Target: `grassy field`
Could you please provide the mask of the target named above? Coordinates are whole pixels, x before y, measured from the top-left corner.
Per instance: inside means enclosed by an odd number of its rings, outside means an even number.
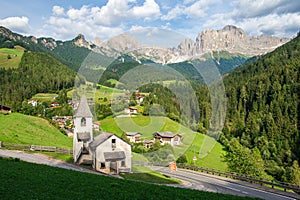
[[[13,113],[6,115],[0,114],[0,141],[12,143],[23,144],[29,144],[50,146],[54,146],[68,148],[72,148],[72,139],[64,135],[58,130],[54,127],[46,120],[37,117],[29,116],[17,113]]]
[[[14,49],[4,48],[0,48],[0,68],[16,68],[18,67],[24,52],[24,51],[21,47],[17,47]],[[10,56],[10,59],[8,59],[8,56]]]
[[[127,180],[92,174],[85,173],[64,169],[24,162],[17,160],[0,158],[0,164],[1,168],[0,179],[1,180],[0,189],[1,199],[71,199],[217,199],[222,200],[249,199],[251,198],[233,196],[229,195],[205,192],[194,190],[155,185]]]
[[[134,172],[131,174],[121,174],[122,177],[128,180],[132,180],[145,182],[149,183],[166,184],[179,184],[181,181],[168,177],[167,177],[160,173],[152,170],[146,167],[142,166],[133,166],[132,171]]]
[[[41,103],[42,102],[53,102],[55,97],[59,96],[57,95],[59,94],[51,93],[37,93],[39,94],[35,94],[31,99],[36,100]]]
[[[193,158],[195,154],[197,160],[195,163],[198,166],[217,169],[222,171],[226,171],[227,166],[222,157],[225,153],[223,147],[220,143],[216,142],[211,150],[207,152],[207,155],[202,158],[202,157],[199,153],[204,141],[208,137],[203,134],[197,133],[181,125],[180,124],[165,117],[151,117],[139,115],[136,117],[129,118],[131,117],[116,118],[108,117],[101,121],[101,129],[104,131],[115,133],[120,136],[121,136],[123,132],[138,132],[142,133],[141,139],[151,139],[153,138],[152,134],[157,131],[170,131],[174,133],[178,133],[182,135],[182,140],[183,144],[174,148],[174,152],[177,157],[183,153],[186,155],[189,164],[193,165],[194,163]],[[145,161],[140,157],[138,157],[136,161]]]

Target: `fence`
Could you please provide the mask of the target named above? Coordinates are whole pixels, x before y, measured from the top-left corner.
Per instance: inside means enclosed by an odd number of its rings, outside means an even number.
[[[186,169],[204,172],[205,173],[215,175],[227,177],[231,177],[230,178],[244,181],[256,184],[262,185],[269,186],[272,188],[277,187],[281,188],[285,191],[290,190],[292,190],[297,193],[300,193],[300,186],[294,185],[294,184],[276,181],[269,181],[260,179],[256,179],[251,177],[249,177],[242,175],[234,174],[236,173],[222,172],[214,169],[210,169],[202,167],[192,166],[181,164],[177,164],[177,167],[181,168]]]
[[[67,154],[71,155],[73,153],[72,150],[64,148],[49,146],[34,145],[24,144],[18,144],[3,142],[0,141],[0,148],[3,147],[7,149],[12,149],[16,150],[29,151],[27,150],[34,151],[40,151],[49,152],[53,152],[61,154]]]
[[[203,168],[205,167],[192,166],[179,163],[178,162],[177,167],[180,168],[187,169],[197,171],[201,171],[201,172],[213,175],[227,177],[238,180],[249,182],[255,184],[263,185],[265,186],[269,186],[272,188],[277,187],[281,188],[285,191],[290,190],[292,190],[297,193],[300,193],[300,188],[299,186],[288,183],[276,181],[269,181],[260,179],[256,179],[254,178],[236,174],[237,173],[224,172],[213,169]],[[133,161],[132,163],[133,165],[144,166],[162,166],[167,167],[169,164],[169,162],[151,162]]]

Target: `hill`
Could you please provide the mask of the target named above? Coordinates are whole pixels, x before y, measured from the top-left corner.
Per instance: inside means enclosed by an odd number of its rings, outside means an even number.
[[[11,68],[7,69],[3,68],[0,68],[0,76],[2,77],[0,80],[0,95],[1,103],[5,105],[10,106],[15,111],[21,110],[21,105],[24,100],[31,98],[34,94],[38,93],[51,92],[56,92],[64,88],[69,88],[74,85],[75,74],[72,70],[67,67],[52,57],[45,53],[25,52],[20,63],[18,68]]]
[[[290,167],[300,162],[300,137],[299,133],[300,121],[299,111],[300,87],[299,81],[300,73],[300,33],[296,38],[270,53],[265,55],[253,62],[237,69],[224,78],[224,82],[226,86],[226,92],[228,99],[228,108],[226,126],[223,132],[228,141],[233,138],[238,138],[240,144],[244,147],[250,149],[258,149],[264,162],[264,166],[267,172],[277,179],[284,181],[295,181],[296,176],[291,174],[292,169]]]
[[[11,143],[22,144],[29,144],[49,146],[54,146],[68,148],[72,148],[72,140],[63,134],[46,120],[41,118],[25,115],[17,113],[13,113],[6,115],[0,114],[0,141]]]
[[[67,194],[67,199],[170,199],[186,199],[187,197],[195,199],[217,199],[221,200],[226,199],[230,200],[239,199],[252,199],[245,197],[239,197],[230,195],[206,192],[194,190],[156,185],[119,179],[111,177],[85,173],[59,168],[42,165],[34,164],[16,160],[12,160],[0,158],[0,164],[2,168],[0,175],[0,180],[4,180],[1,185],[0,189],[1,199],[65,199]]]
[[[153,133],[157,131],[170,131],[174,133],[180,133],[183,137],[183,143],[177,150],[175,147],[175,154],[179,152],[179,154],[185,154],[187,158],[188,164],[194,164],[193,159],[192,161],[194,155],[198,155],[201,147],[206,136],[203,134],[197,133],[188,128],[185,127],[176,122],[165,117],[154,117],[144,116],[138,115],[140,116],[129,118],[130,117],[117,118],[113,118],[109,117],[101,120],[101,129],[104,131],[112,132],[122,136],[123,132],[138,132],[142,133],[141,139],[153,139]],[[196,162],[197,165],[200,166],[217,169],[223,171],[227,171],[227,166],[222,157],[225,153],[222,145],[217,142],[212,150],[208,154],[205,158],[199,158]]]

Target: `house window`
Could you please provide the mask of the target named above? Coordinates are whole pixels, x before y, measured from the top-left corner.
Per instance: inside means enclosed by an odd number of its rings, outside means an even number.
[[[106,165],[105,167],[105,162],[101,162],[100,165],[100,169],[105,169]]]
[[[125,162],[125,160],[122,160],[121,163],[121,167],[126,167]]]
[[[86,119],[83,117],[81,120],[81,126],[86,126]]]
[[[112,148],[116,148],[116,139],[112,139]]]

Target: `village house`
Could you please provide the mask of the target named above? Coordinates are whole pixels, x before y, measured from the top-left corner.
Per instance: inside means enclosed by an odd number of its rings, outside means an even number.
[[[138,143],[141,142],[141,138],[139,137],[141,137],[141,133],[137,132],[126,132],[126,134],[127,138],[131,141],[130,142],[134,143]]]
[[[38,103],[38,101],[34,100],[30,100],[29,99],[28,104],[30,104],[34,107],[37,107]]]
[[[11,113],[11,108],[7,106],[0,104],[0,113],[8,114]]]
[[[174,134],[171,132],[156,132],[154,133],[153,134],[153,135],[155,139],[160,141],[161,145],[168,144],[172,145],[170,146],[180,145],[181,143],[181,135],[179,134]]]
[[[152,145],[153,145],[155,141],[153,140],[144,140],[143,142],[143,146],[148,149],[150,149]]]
[[[100,131],[100,124],[102,124],[98,121],[92,123],[94,124],[91,126],[93,126],[93,130],[98,131]]]
[[[85,96],[83,95],[74,116],[74,125],[73,150],[73,158],[75,163],[80,164],[91,164],[95,170],[108,174],[116,174],[120,173],[131,172],[131,145],[119,137],[111,133],[104,132],[93,138],[93,121],[92,123],[93,116],[89,108],[87,100]]]
[[[135,114],[139,113],[138,112],[138,109],[134,107],[128,107],[124,109],[124,111],[125,113],[130,115]]]

